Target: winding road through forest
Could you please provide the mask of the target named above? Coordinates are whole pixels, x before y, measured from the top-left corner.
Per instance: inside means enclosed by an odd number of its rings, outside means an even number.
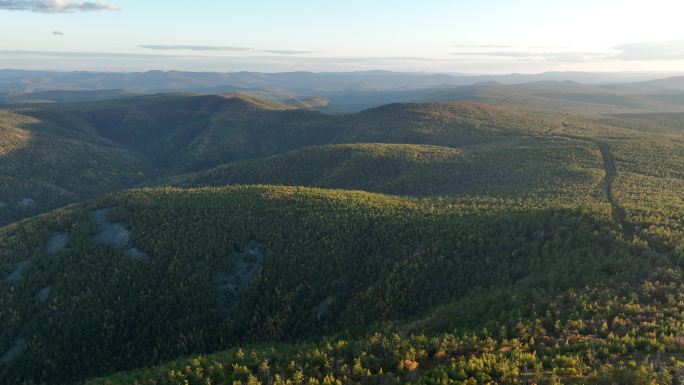
[[[553,134],[556,128],[551,128],[543,133],[552,137],[568,139],[581,140],[597,145],[599,147],[603,160],[603,165],[605,174],[603,184],[603,188],[607,201],[610,203],[613,220],[621,227],[625,240],[632,240],[635,235],[635,228],[626,218],[626,212],[615,197],[613,193],[613,184],[617,175],[617,171],[614,158],[611,152],[609,145],[600,141],[571,135]]]
[[[598,143],[603,158],[605,174],[603,186],[606,197],[612,208],[612,214],[614,221],[620,225],[625,239],[630,240],[634,237],[634,226],[626,220],[626,213],[624,209],[615,198],[613,192],[613,183],[617,175],[617,171],[614,159],[608,145],[604,143]]]

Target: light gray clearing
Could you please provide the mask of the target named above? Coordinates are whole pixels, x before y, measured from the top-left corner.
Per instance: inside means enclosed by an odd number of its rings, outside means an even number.
[[[221,273],[216,277],[215,282],[217,293],[217,318],[221,319],[225,318],[233,302],[235,302],[238,290],[234,281],[234,277],[228,273]]]
[[[237,299],[238,294],[251,282],[252,278],[259,268],[262,262],[264,253],[264,245],[254,241],[250,241],[243,252],[236,253],[234,268],[232,272],[223,272],[218,274],[215,279],[215,285],[218,292],[217,301],[217,314],[219,318],[224,318]]]
[[[68,244],[69,240],[69,236],[64,233],[55,233],[50,239],[47,244],[46,247],[47,252],[49,255],[53,255],[64,249]]]
[[[320,314],[321,314],[325,313],[333,302],[334,301],[334,297],[330,296],[325,299],[314,308],[314,310]]]
[[[201,261],[199,262],[195,262],[194,265],[194,270],[196,273],[200,273],[206,271],[208,268],[207,264],[205,262],[201,262]]]
[[[238,256],[235,273],[243,284],[243,288],[248,283],[261,264],[263,258],[264,246],[256,241],[250,241],[244,253],[240,253]]]
[[[28,265],[28,261],[22,261],[15,264],[13,272],[4,280],[7,282],[16,282],[21,280],[23,271],[25,270]]]
[[[8,363],[13,361],[19,357],[26,349],[27,342],[25,337],[20,336],[15,339],[13,346],[9,348],[0,360],[0,362],[4,363]]]
[[[53,290],[51,286],[41,289],[34,297],[35,300],[41,302],[46,302],[49,298],[52,291]]]
[[[20,208],[29,208],[34,206],[35,205],[35,201],[32,199],[28,198],[24,198],[20,200],[17,206]]]
[[[111,210],[110,208],[96,210],[93,214],[94,221],[99,227],[100,233],[93,238],[96,242],[112,246],[123,251],[132,258],[138,260],[149,260],[149,255],[130,244],[130,233],[121,223],[110,223],[108,216]]]

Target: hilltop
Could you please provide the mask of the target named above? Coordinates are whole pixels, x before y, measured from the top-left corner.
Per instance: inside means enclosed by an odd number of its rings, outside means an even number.
[[[238,184],[256,184],[289,185],[352,189],[406,196],[470,195],[491,194],[510,196],[545,196],[563,190],[571,183],[578,193],[593,190],[598,193],[603,174],[602,158],[598,148],[589,147],[581,140],[564,138],[519,136],[504,141],[460,148],[409,144],[349,144],[307,147],[263,159],[249,160],[226,164],[207,171],[176,176],[165,179],[157,183],[185,187],[218,186]],[[529,173],[533,169],[539,169],[537,173]]]

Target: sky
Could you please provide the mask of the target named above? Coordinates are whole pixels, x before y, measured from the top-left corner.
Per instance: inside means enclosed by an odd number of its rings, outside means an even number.
[[[56,70],[144,71],[154,69],[208,71],[321,71],[386,70],[461,73],[532,73],[548,71],[684,71],[684,2],[677,0],[404,0],[113,0],[106,2],[56,0],[0,0],[0,68]]]

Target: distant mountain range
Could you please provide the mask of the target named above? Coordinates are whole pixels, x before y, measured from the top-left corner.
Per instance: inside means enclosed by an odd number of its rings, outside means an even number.
[[[651,105],[654,101],[680,105],[683,99],[672,94],[684,94],[684,77],[664,77],[675,74],[655,73],[617,73],[551,72],[536,74],[481,75],[413,73],[378,71],[335,73],[294,72],[286,73],[258,73],[254,72],[212,73],[169,71],[153,71],[138,73],[54,72],[10,70],[0,70],[0,104],[88,101],[113,99],[130,96],[163,92],[184,92],[204,94],[239,94],[274,100],[302,108],[318,109],[327,112],[355,112],[393,102],[401,102],[453,100],[492,97],[493,93],[522,93],[539,98],[559,98],[572,103],[596,102],[625,106]],[[621,100],[625,94],[658,94],[658,97],[647,96],[648,101]]]
[[[169,71],[155,71],[124,73],[102,72],[62,72],[11,70],[0,70],[0,92],[31,92],[49,90],[93,90],[122,89],[140,90],[149,92],[172,91],[224,90],[233,91],[241,88],[246,89],[264,88],[269,89],[282,89],[297,93],[342,91],[351,89],[370,90],[395,90],[422,89],[443,86],[460,86],[488,82],[495,82],[505,84],[516,84],[543,81],[570,81],[591,84],[605,84],[646,81],[665,78],[684,74],[668,73],[602,73],[580,72],[549,72],[533,74],[477,75],[425,73],[407,73],[384,71],[373,71],[326,73],[300,72],[272,73],[245,72],[225,73]]]

